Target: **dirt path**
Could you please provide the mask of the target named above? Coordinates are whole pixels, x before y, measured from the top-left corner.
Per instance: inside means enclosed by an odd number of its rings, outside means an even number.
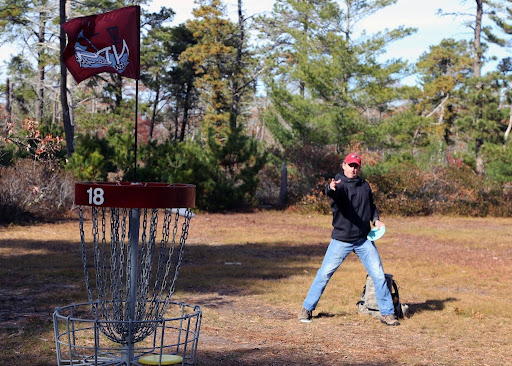
[[[387,234],[378,245],[386,268],[391,270],[401,287],[402,299],[411,306],[413,316],[397,327],[386,327],[375,319],[358,315],[355,303],[364,283],[364,270],[355,256],[350,256],[331,280],[310,324],[298,322],[297,312],[324,254],[330,232],[329,216],[306,216],[272,212],[248,214],[199,214],[194,218],[174,300],[201,307],[203,314],[196,365],[512,365],[510,346],[512,342],[511,302],[512,244],[507,238],[512,234],[510,220],[439,218],[387,218]],[[56,360],[51,315],[55,307],[86,300],[76,222],[25,227],[0,228],[0,365],[54,365]],[[20,356],[26,364],[19,364]]]

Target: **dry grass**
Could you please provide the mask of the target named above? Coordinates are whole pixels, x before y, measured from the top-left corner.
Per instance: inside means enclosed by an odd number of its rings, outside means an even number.
[[[319,215],[308,216],[276,212],[263,212],[250,214],[199,214],[193,220],[174,299],[201,306],[204,314],[198,350],[198,365],[511,365],[512,318],[512,228],[510,219],[435,217],[419,218],[386,218],[387,234],[377,242],[386,272],[393,273],[400,287],[401,300],[410,306],[413,315],[398,327],[385,327],[373,318],[358,316],[356,304],[365,281],[364,269],[355,255],[350,255],[331,280],[316,310],[312,324],[299,323],[296,315],[323,257],[330,234],[330,217]],[[77,221],[57,224],[0,228],[0,365],[55,365],[56,361],[51,315],[55,307],[86,300],[80,253]]]

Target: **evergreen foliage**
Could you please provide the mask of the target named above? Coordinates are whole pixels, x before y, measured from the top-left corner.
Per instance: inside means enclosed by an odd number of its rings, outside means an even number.
[[[272,14],[260,19],[261,31],[267,43],[261,51],[266,55],[267,71],[265,80],[272,103],[265,117],[268,127],[283,147],[293,144],[319,144],[325,146],[336,143],[342,150],[354,139],[358,140],[366,125],[380,119],[383,112],[388,111],[390,103],[401,98],[403,90],[395,85],[399,77],[405,73],[407,64],[399,59],[379,63],[378,58],[389,43],[413,33],[414,29],[401,28],[356,38],[354,34],[356,23],[366,16],[394,2],[392,1],[373,1],[369,2],[345,1],[340,5],[334,1],[282,1],[276,1]]]
[[[363,175],[373,186],[382,212],[409,215],[445,214],[504,215],[511,214],[512,154],[509,136],[512,129],[512,59],[502,59],[496,69],[481,75],[481,67],[492,58],[485,43],[480,44],[476,27],[474,40],[445,39],[427,49],[412,66],[401,59],[384,59],[387,46],[416,32],[413,28],[382,29],[370,35],[360,28],[360,21],[392,4],[397,0],[276,0],[271,12],[256,18],[246,16],[240,0],[237,22],[230,17],[222,0],[195,0],[194,17],[182,25],[170,26],[175,11],[166,7],[155,13],[142,12],[141,77],[137,120],[138,130],[134,129],[135,83],[116,74],[100,74],[78,85],[68,82],[71,113],[76,138],[73,155],[66,161],[61,147],[62,123],[57,87],[56,24],[55,1],[41,0],[34,2],[0,0],[0,41],[21,42],[31,46],[10,59],[7,70],[10,84],[1,85],[5,96],[5,110],[0,117],[0,180],[15,177],[18,168],[28,180],[28,161],[49,162],[33,176],[46,177],[53,172],[64,181],[69,178],[59,169],[63,167],[79,181],[125,180],[196,183],[198,208],[208,210],[227,210],[265,205],[280,206],[281,169],[287,168],[287,204],[306,210],[330,211],[323,192],[326,182],[340,170],[339,163],[345,154],[354,150],[364,157]],[[474,22],[482,21],[483,40],[504,47],[510,46],[511,24],[510,2],[476,1],[481,11]],[[69,18],[108,11],[125,6],[150,3],[127,0],[86,1],[72,4]],[[415,86],[402,86],[403,77],[413,74],[418,78]],[[138,138],[137,173],[135,177],[135,132]],[[20,203],[18,213],[36,215]],[[38,10],[49,9],[43,17]]]

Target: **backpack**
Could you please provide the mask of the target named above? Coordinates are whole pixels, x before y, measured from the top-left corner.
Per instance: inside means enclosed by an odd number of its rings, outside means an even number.
[[[376,298],[373,281],[371,277],[367,274],[366,280],[366,284],[363,289],[361,300],[357,302],[358,308],[358,312],[361,314],[375,316],[379,316],[380,313]],[[386,281],[393,300],[395,317],[400,318],[404,318],[407,314],[408,306],[400,303],[398,287],[391,274],[385,274]]]

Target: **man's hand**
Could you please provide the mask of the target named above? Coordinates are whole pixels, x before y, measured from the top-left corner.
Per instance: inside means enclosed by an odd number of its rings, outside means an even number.
[[[381,227],[381,226],[385,226],[384,223],[383,224],[380,220],[376,220],[375,223],[375,227],[378,229],[382,228]]]
[[[331,190],[336,190],[336,186],[341,182],[341,179],[337,181],[336,182],[334,178],[331,181],[329,186]]]

